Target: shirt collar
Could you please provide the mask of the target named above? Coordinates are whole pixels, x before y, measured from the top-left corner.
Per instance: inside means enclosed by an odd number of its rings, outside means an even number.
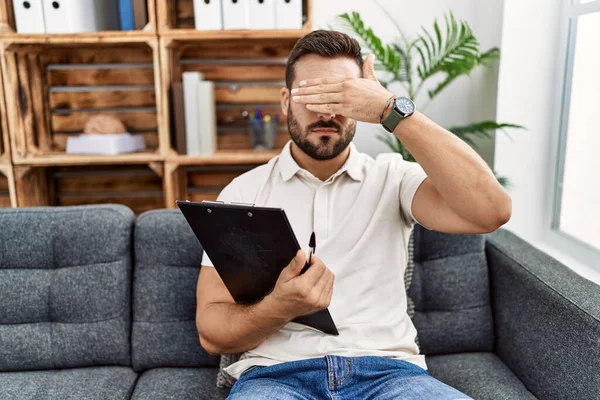
[[[361,181],[364,177],[364,171],[362,167],[362,157],[352,142],[349,144],[350,150],[349,155],[345,163],[335,175],[340,175],[345,171],[354,181]],[[279,166],[281,177],[284,182],[292,178],[301,168],[294,159],[291,154],[291,140],[285,144],[279,157]]]

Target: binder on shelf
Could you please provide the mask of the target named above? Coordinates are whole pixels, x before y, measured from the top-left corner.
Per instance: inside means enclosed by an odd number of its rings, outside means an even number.
[[[183,97],[184,95],[186,153],[193,156],[205,156],[213,154],[216,150],[216,113],[214,89],[214,82],[203,80],[203,75],[199,72],[183,72]]]
[[[303,24],[302,7],[302,0],[275,0],[275,27],[278,29],[301,29]]]
[[[133,0],[118,0],[119,12],[119,17],[121,30],[135,30],[135,25],[133,7]]]
[[[17,33],[46,33],[43,9],[42,0],[28,0],[30,1],[13,0],[13,7]]]
[[[250,0],[249,11],[249,29],[275,29],[275,4],[274,0]]]
[[[223,29],[222,7],[221,0],[194,0],[194,7],[195,29],[198,30],[218,30]]]
[[[197,83],[198,109],[197,113],[199,120],[198,124],[199,128],[199,155],[204,156],[212,155],[216,150],[216,113],[214,89],[214,83],[211,81],[201,80]]]
[[[201,74],[198,72],[184,72],[182,75],[184,102],[186,150],[186,154],[194,156],[200,155],[199,140],[199,127],[198,123],[199,119],[198,112],[199,108],[197,92],[197,84],[201,78]]]
[[[186,140],[185,117],[185,111],[183,89],[183,82],[175,82],[171,84],[172,100],[171,104],[173,112],[172,121],[173,144],[177,152],[182,155],[186,154]]]
[[[46,33],[69,33],[90,32],[106,30],[119,30],[119,16],[117,0],[106,0],[102,1],[88,0],[43,0],[43,10],[46,29]]]
[[[249,0],[222,0],[223,26],[224,29],[249,29]]]

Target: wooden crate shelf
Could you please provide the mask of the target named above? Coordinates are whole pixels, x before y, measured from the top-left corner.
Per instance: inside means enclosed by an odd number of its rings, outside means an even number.
[[[267,162],[272,158],[280,153],[280,150],[248,150],[228,151],[224,150],[222,151],[218,151],[214,154],[209,156],[200,156],[172,155],[167,157],[167,161],[175,162],[181,165],[225,165],[261,164]]]
[[[134,162],[155,160],[168,149],[168,140],[161,141],[160,123],[162,106],[159,67],[159,51],[157,38],[135,44],[117,43],[91,47],[81,43],[76,47],[65,47],[59,44],[49,44],[38,46],[3,46],[3,69],[9,89],[6,93],[7,106],[15,112],[9,113],[12,155],[15,164],[51,165],[55,160],[58,165],[86,163],[82,157],[64,153],[68,137],[82,133],[88,118],[101,114],[111,115],[122,121],[129,132],[144,136],[147,150],[143,153],[119,156],[113,162]],[[95,163],[112,162],[110,157],[95,157]]]
[[[263,30],[222,30],[206,31],[191,29],[178,29],[164,32],[161,37],[175,41],[184,42],[197,42],[205,40],[229,40],[252,39],[293,39],[297,40],[311,31],[309,30],[285,30],[281,29]]]
[[[15,166],[16,187],[19,207],[36,206],[62,206],[111,203],[122,204],[128,206],[137,214],[153,209],[164,207],[164,197],[162,179],[162,167],[157,171],[149,166],[139,165],[135,166],[111,164],[102,166],[57,166],[49,167],[27,166]]]
[[[99,155],[81,155],[60,153],[50,154],[28,158],[19,158],[14,161],[15,165],[53,166],[86,165],[122,164],[146,164],[152,162],[158,162],[163,160],[162,156],[155,152],[140,152],[136,153],[131,153],[105,156]]]
[[[168,32],[179,31],[187,32],[192,31],[199,32],[195,30],[193,0],[158,0],[156,4],[156,14],[157,28],[160,34],[164,34]],[[303,18],[303,25],[302,30],[310,30],[312,22],[312,0],[303,0],[302,8]],[[227,30],[220,30],[219,32],[227,32]],[[209,31],[203,31],[210,35]]]
[[[14,33],[4,34],[0,34],[0,41],[3,41],[8,50],[14,50],[20,47],[25,47],[25,45],[51,45],[74,46],[87,45],[92,46],[96,45],[111,44],[144,43],[156,38],[156,34],[152,32],[142,31],[104,31],[102,32],[81,33],[73,34],[18,34]]]
[[[156,33],[156,0],[147,0],[147,9],[148,21],[144,28],[140,30],[128,31],[115,30],[113,31],[105,31],[75,34],[90,37],[97,34],[100,36],[123,36],[134,35],[141,32],[145,32]],[[0,36],[17,34],[12,0],[0,0]],[[72,34],[57,34],[52,37],[66,36],[72,36]],[[46,36],[41,34],[35,36]]]
[[[246,121],[243,116],[243,111],[253,111],[258,107],[264,112],[272,115],[279,114],[280,120],[276,142],[275,150],[281,149],[288,139],[287,122],[280,110],[280,91],[285,85],[285,65],[287,56],[297,40],[297,36],[271,38],[235,38],[219,39],[179,40],[172,37],[161,37],[161,72],[164,88],[170,88],[173,82],[181,82],[184,72],[193,71],[202,72],[205,78],[214,82],[217,119],[217,150],[213,163],[228,163],[223,160],[229,158],[234,164],[239,156],[246,162],[244,156],[252,160],[257,154],[252,148]],[[180,162],[205,164],[211,161],[203,157],[183,157]],[[166,90],[163,94],[163,103],[170,104],[169,94]],[[172,111],[167,107],[165,121],[171,121]],[[164,126],[163,129],[170,131],[171,126]],[[259,155],[258,160],[264,160],[264,156]],[[171,143],[173,150],[175,145]]]
[[[177,208],[176,200],[188,200],[192,201],[215,200],[222,189],[236,177],[258,165],[254,163],[241,163],[237,165],[188,165],[167,161],[165,165],[164,177],[165,205],[168,208]]]

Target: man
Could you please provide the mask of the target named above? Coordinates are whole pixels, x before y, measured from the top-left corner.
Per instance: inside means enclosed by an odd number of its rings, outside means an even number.
[[[347,35],[331,31],[314,31],[297,42],[288,59],[286,70],[286,87],[281,90],[281,109],[287,117],[291,139],[279,156],[233,180],[220,194],[219,200],[284,208],[296,235],[307,239],[315,231],[319,257],[314,256],[306,273],[299,274],[307,260],[302,249],[282,272],[272,292],[252,306],[236,304],[206,255],[203,260],[197,291],[197,326],[202,347],[212,354],[244,353],[239,361],[225,370],[237,380],[230,393],[230,399],[292,399],[325,398],[356,399],[456,399],[469,397],[429,376],[424,358],[415,342],[416,330],[406,312],[407,306],[403,277],[407,259],[407,245],[412,223],[417,222],[430,229],[444,232],[479,233],[494,231],[509,220],[512,202],[483,160],[466,144],[413,108],[413,103],[386,90],[375,78],[372,55],[363,62],[358,43]],[[358,152],[352,143],[357,121],[382,124],[396,135],[419,163],[408,163],[395,153],[383,154],[374,159]],[[328,335],[310,327],[290,321],[297,316],[313,313],[328,307],[340,336]]]

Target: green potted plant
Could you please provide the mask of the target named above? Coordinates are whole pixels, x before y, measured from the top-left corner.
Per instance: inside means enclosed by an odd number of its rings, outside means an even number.
[[[385,87],[394,82],[401,84],[409,97],[413,99],[418,99],[428,81],[434,78],[438,79],[442,76],[441,81],[426,93],[427,99],[421,102],[423,108],[459,77],[468,75],[476,68],[489,65],[500,56],[499,48],[493,48],[481,53],[479,43],[466,21],[457,21],[451,11],[444,15],[445,27],[444,31],[435,19],[432,32],[422,28],[423,32],[412,38],[404,35],[398,24],[389,18],[398,30],[399,39],[388,44],[384,44],[371,28],[366,27],[358,11],[339,15],[352,36],[361,42],[363,49],[375,55],[375,67],[377,71],[383,71],[380,81]],[[520,125],[509,123],[501,123],[491,120],[484,120],[461,126],[445,127],[476,150],[475,138],[482,137],[491,138],[492,132],[509,128],[524,128]],[[382,131],[379,137],[394,151],[400,153],[405,160],[414,161],[414,158],[395,135],[388,134]],[[505,186],[510,185],[506,178],[497,176],[500,183]]]

